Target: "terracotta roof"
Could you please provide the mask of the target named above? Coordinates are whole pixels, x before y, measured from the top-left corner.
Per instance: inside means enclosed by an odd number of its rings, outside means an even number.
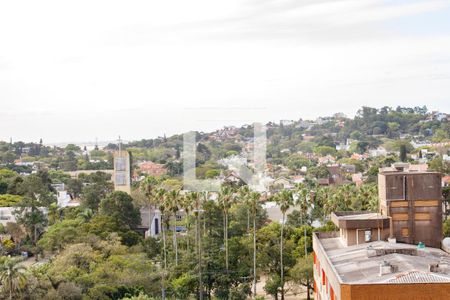
[[[163,175],[167,173],[167,169],[163,166],[165,165],[154,163],[155,162],[147,161],[149,162],[144,162],[139,164],[139,168],[141,172],[148,174],[148,175],[157,176]]]

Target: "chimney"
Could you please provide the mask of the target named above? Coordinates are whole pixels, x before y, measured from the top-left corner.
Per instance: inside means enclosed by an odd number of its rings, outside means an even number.
[[[380,265],[380,273],[379,275],[381,276],[392,273],[391,269],[391,265],[386,261],[383,261]]]

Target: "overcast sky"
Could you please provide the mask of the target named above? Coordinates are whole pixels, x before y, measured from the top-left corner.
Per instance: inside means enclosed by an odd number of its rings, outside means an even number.
[[[54,142],[113,140],[120,134],[125,141],[184,132],[192,129],[207,131],[226,125],[285,119],[313,118],[343,112],[351,117],[361,105],[377,107],[427,105],[430,109],[450,112],[450,1],[310,0],[245,0],[75,1],[1,1],[0,9],[0,140],[16,140]]]

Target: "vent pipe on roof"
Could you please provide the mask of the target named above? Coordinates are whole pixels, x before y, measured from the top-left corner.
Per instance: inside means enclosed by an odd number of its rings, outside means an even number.
[[[386,261],[383,261],[380,265],[380,270],[379,275],[381,276],[392,273],[391,269],[391,265]]]
[[[398,271],[398,266],[392,265],[388,262],[387,261],[383,261],[380,265],[380,271],[379,275],[382,276],[388,274],[394,273]]]

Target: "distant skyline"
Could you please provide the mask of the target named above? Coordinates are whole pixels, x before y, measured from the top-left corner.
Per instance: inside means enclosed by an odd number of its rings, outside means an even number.
[[[426,106],[431,110],[450,112],[450,2],[435,0],[239,0],[197,0],[135,1],[105,1],[49,1],[1,2],[0,8],[0,140],[38,141],[41,137],[45,143],[114,140],[120,135],[126,140],[136,140],[197,130],[208,132],[225,126],[291,119],[311,119],[340,112],[352,117],[361,106]]]

